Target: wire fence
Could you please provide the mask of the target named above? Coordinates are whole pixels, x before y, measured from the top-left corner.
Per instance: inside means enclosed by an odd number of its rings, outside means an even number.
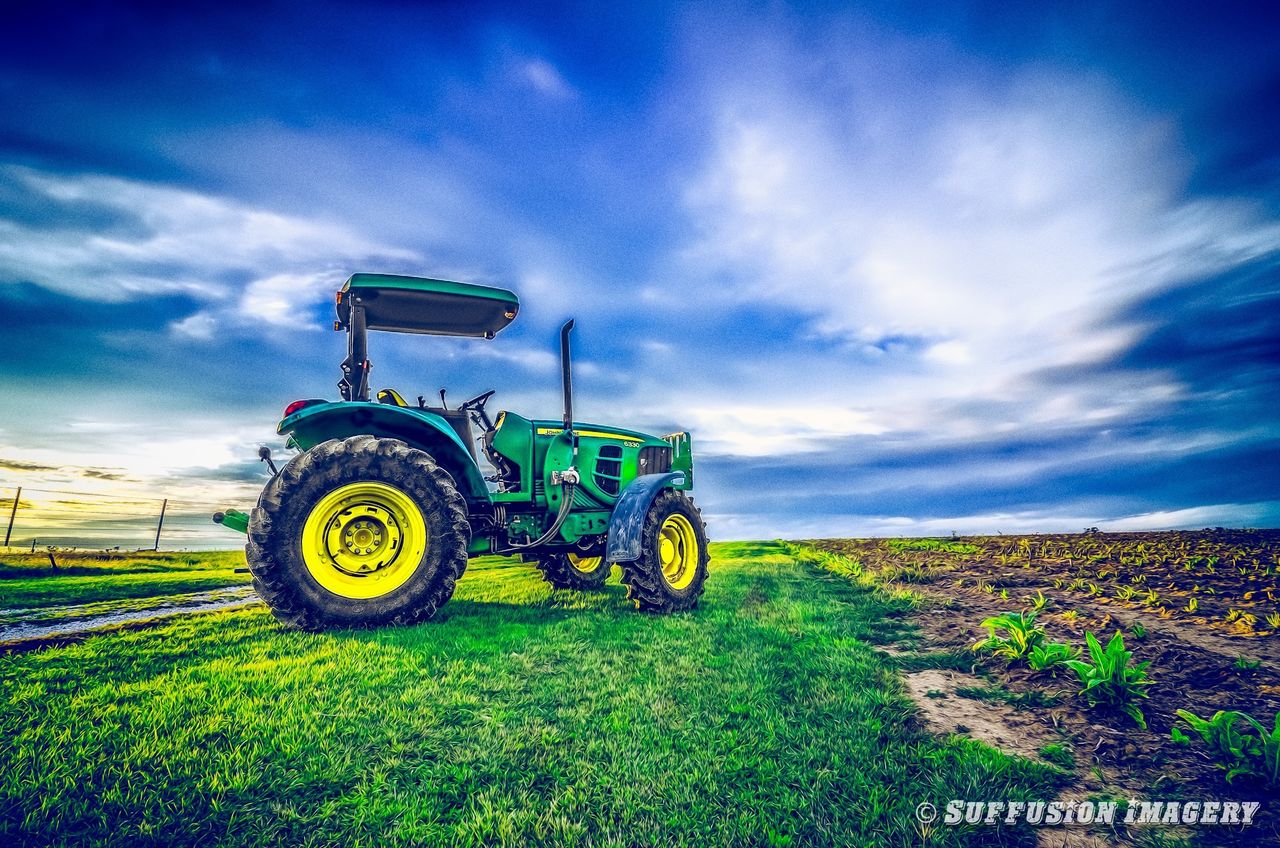
[[[242,537],[211,522],[218,505],[163,497],[134,496],[15,486],[0,489],[0,528],[3,532],[3,550],[36,552],[48,548],[87,550],[183,550],[231,548],[243,543]]]

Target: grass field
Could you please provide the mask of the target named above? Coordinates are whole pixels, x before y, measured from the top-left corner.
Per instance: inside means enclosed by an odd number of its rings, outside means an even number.
[[[826,570],[796,562],[779,544],[713,545],[712,577],[700,610],[667,617],[642,616],[630,608],[619,585],[591,595],[550,591],[531,567],[505,560],[476,560],[437,620],[417,627],[314,635],[283,631],[261,608],[196,617],[152,629],[99,636],[71,645],[0,657],[2,747],[0,751],[0,844],[438,845],[1032,845],[1033,834],[996,828],[931,828],[916,822],[916,804],[958,798],[1051,798],[1063,775],[1044,763],[1013,758],[961,737],[935,738],[920,726],[890,657],[872,647],[910,634],[910,604]]]

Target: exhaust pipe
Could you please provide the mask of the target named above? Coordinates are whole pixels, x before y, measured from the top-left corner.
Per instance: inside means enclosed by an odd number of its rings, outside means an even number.
[[[569,335],[574,325],[574,319],[570,318],[562,327],[560,333],[561,362],[562,367],[563,401],[564,416],[563,421],[563,429],[567,432],[572,431],[573,416],[572,411],[572,383],[570,357],[570,346]]]

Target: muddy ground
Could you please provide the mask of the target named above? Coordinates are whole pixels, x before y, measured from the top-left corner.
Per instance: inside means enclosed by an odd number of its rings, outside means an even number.
[[[211,591],[52,607],[0,609],[0,653],[31,650],[55,644],[63,644],[98,633],[118,629],[133,629],[154,625],[174,617],[235,609],[261,603],[251,586],[239,586]]]

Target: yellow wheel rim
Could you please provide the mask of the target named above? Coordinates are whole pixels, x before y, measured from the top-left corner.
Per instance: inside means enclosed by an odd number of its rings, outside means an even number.
[[[594,557],[584,557],[570,553],[568,557],[569,562],[574,569],[583,574],[593,574],[604,564],[604,557],[600,556]]]
[[[684,516],[678,513],[673,513],[666,518],[661,526],[658,537],[659,557],[665,581],[674,589],[684,589],[691,584],[696,574],[700,557],[698,538],[690,521]]]
[[[301,543],[304,562],[311,575],[322,587],[336,595],[354,599],[369,599],[388,594],[406,582],[421,562],[428,546],[428,534],[425,520],[419,507],[405,492],[384,483],[368,481],[344,485],[325,495],[310,512],[304,524]]]

